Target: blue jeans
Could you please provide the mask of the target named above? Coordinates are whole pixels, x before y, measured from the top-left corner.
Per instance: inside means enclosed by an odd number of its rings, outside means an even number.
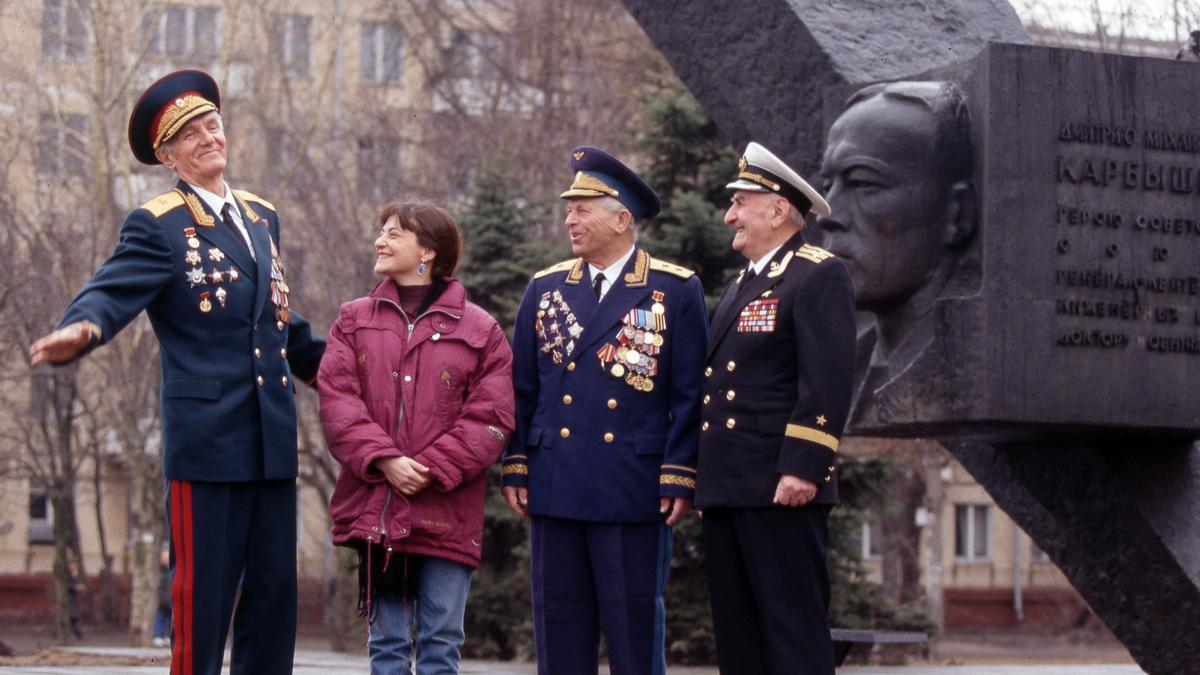
[[[460,648],[464,641],[464,613],[472,572],[468,566],[440,558],[425,557],[422,564],[417,597],[404,598],[380,596],[373,599],[375,619],[369,626],[368,649],[372,675],[409,674],[415,661],[417,675],[457,675],[460,657]]]

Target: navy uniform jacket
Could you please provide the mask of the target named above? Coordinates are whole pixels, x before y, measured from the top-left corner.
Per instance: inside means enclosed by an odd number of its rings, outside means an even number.
[[[836,452],[849,410],[854,376],[855,327],[853,290],[846,267],[826,250],[806,244],[799,232],[781,247],[761,274],[743,284],[736,278],[726,290],[713,315],[705,369],[697,496],[699,508],[771,506],[780,474],[794,474],[818,484],[815,504],[837,503]]]
[[[243,222],[253,241],[257,261],[250,256],[240,235],[221,223],[184,181],[178,181],[177,188],[154,199],[126,216],[115,251],[69,304],[60,326],[87,319],[101,328],[101,338],[90,347],[105,343],[145,308],[160,344],[164,469],[166,479],[233,482],[297,477],[297,457],[294,379],[310,381],[315,377],[325,342],[312,336],[308,322],[275,304],[289,304],[278,253],[279,223],[273,205],[247,192],[235,191]]]
[[[700,387],[706,331],[705,309],[700,281],[688,270],[653,258],[638,248],[599,305],[582,259],[566,261],[535,274],[519,307],[513,337],[517,424],[504,458],[503,485],[528,487],[530,514],[597,522],[648,522],[660,520],[659,496],[694,497]]]

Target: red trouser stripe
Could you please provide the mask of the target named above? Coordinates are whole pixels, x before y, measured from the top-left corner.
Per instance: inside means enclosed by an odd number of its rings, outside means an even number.
[[[175,575],[173,583],[173,609],[174,639],[170,675],[190,675],[192,671],[193,642],[192,638],[193,616],[193,554],[191,489],[190,482],[173,480],[170,485],[173,547],[175,554]]]

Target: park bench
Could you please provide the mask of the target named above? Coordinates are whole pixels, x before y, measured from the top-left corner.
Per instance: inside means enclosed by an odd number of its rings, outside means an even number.
[[[835,662],[838,666],[842,665],[851,651],[856,645],[895,644],[924,644],[928,642],[928,635],[921,632],[889,631],[866,629],[846,629],[832,628],[831,634],[834,645]]]

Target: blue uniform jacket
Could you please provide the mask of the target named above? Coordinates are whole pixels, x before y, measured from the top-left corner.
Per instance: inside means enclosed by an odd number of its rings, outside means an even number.
[[[90,348],[103,344],[145,309],[160,343],[164,470],[167,479],[232,482],[297,477],[297,462],[294,380],[313,381],[326,343],[312,336],[308,323],[288,308],[288,290],[278,254],[279,223],[273,205],[249,193],[235,190],[242,218],[252,239],[257,259],[252,258],[239,234],[222,224],[184,181],[178,181],[177,188],[154,199],[126,216],[115,251],[68,306],[60,326],[86,319],[100,327],[101,336]]]
[[[700,391],[707,330],[702,287],[691,271],[656,259],[638,248],[601,302],[597,302],[582,259],[566,261],[535,274],[521,302],[513,334],[517,424],[504,458],[503,485],[528,487],[530,514],[578,520],[606,522],[648,522],[660,520],[659,496],[692,498],[694,492]]]

